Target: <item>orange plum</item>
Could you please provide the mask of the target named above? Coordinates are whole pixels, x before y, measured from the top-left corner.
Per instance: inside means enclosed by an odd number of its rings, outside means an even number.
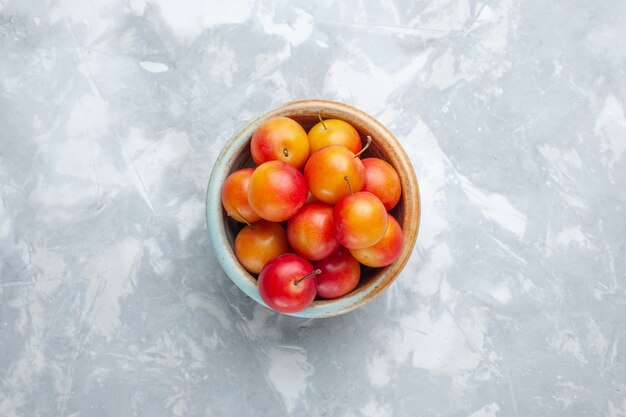
[[[370,267],[381,267],[389,265],[395,261],[399,256],[402,250],[403,244],[403,233],[401,228],[397,221],[392,216],[388,214],[388,227],[382,239],[372,246],[364,249],[355,249],[351,250],[352,255],[361,263]]]
[[[280,224],[262,220],[249,226],[245,226],[238,234],[235,240],[234,248],[236,257],[245,269],[252,273],[256,274],[260,273],[265,264],[271,260],[282,254],[287,253],[290,249],[286,233]]]
[[[336,145],[330,145],[312,154],[305,166],[304,173],[307,183],[312,194],[320,201],[331,205],[335,203],[352,192],[357,192],[361,190],[364,182],[365,172],[362,162],[354,153],[344,146]],[[344,178],[348,176],[349,184]]]
[[[401,194],[401,186],[400,179],[396,171],[390,164],[383,160],[378,158],[367,158],[362,160],[365,170],[365,180],[363,190],[370,192],[378,197],[385,207],[387,211],[391,210],[399,201]]]
[[[254,168],[245,168],[236,171],[229,175],[222,186],[221,197],[223,206],[228,216],[242,223],[252,223],[262,219],[250,206],[248,202],[248,187]]]
[[[370,247],[377,243],[383,236],[386,230],[388,221],[388,215],[382,202],[374,195],[368,192],[359,192],[342,198],[335,206],[333,216],[335,225],[336,237],[340,244],[349,249],[358,249]]]
[[[292,119],[285,117],[276,117],[266,122],[256,129],[252,137],[250,146],[252,158],[257,165],[273,160],[280,160],[298,169],[303,167],[309,155],[309,142],[307,134],[300,124]]]
[[[334,119],[321,120],[320,116],[320,122],[315,125],[309,130],[308,135],[309,143],[310,147],[309,152],[312,154],[325,147],[331,145],[340,145],[344,146],[354,153],[358,153],[362,147],[361,139],[359,133],[348,123],[342,120]]]
[[[339,244],[335,237],[335,229],[333,219],[333,207],[322,203],[313,203],[304,205],[288,222],[287,227],[287,236],[290,244],[296,253],[310,260],[318,260],[327,257],[339,247]]]
[[[282,222],[293,216],[304,204],[307,198],[308,192],[307,184],[302,174],[296,168],[281,161],[268,161],[257,167],[251,177],[248,189],[248,200],[251,207],[261,218],[275,222]]]

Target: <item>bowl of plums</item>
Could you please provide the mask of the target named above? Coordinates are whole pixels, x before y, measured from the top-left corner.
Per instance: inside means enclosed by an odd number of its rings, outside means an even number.
[[[213,168],[207,192],[206,212],[209,235],[218,261],[230,280],[248,296],[264,306],[279,313],[308,318],[330,317],[351,311],[367,303],[379,294],[399,275],[409,258],[417,238],[420,221],[420,197],[417,179],[411,163],[400,143],[389,130],[373,117],[349,105],[323,100],[304,100],[285,104],[250,121],[227,142]]]

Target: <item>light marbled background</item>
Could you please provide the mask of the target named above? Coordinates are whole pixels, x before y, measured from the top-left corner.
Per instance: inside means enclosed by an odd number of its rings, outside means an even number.
[[[626,1],[475,0],[308,2],[230,0],[0,1],[0,416],[290,416],[626,416],[626,216],[623,209],[626,199]],[[217,265],[204,226],[203,196],[213,163],[229,135],[255,115],[289,100],[318,97],[351,103],[381,119],[400,139],[414,163],[423,194],[423,222],[416,249],[404,272],[384,294],[360,310],[341,317],[308,321],[271,314],[236,290]]]

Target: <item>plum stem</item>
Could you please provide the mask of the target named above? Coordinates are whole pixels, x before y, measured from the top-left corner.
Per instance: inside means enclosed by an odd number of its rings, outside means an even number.
[[[327,127],[324,122],[321,115],[321,109],[318,113],[318,117],[321,123],[324,128],[324,130],[328,130]]]
[[[344,176],[344,179],[348,184],[349,189],[350,191],[351,196],[353,193],[352,187],[348,176]]]
[[[283,148],[283,150],[282,151],[285,157],[289,157],[289,153],[287,148]]]
[[[244,222],[250,229],[255,230],[255,227],[241,215],[237,213],[233,213],[227,212],[227,216],[232,218],[237,219]]]
[[[367,142],[365,146],[354,156],[356,158],[360,156],[370,145],[371,144],[372,140],[371,136],[367,135]]]
[[[317,270],[314,270],[304,276],[299,278],[295,281],[294,280],[294,285],[296,286],[301,282],[306,279],[314,275],[318,275],[321,274],[321,270],[319,269],[315,269]]]

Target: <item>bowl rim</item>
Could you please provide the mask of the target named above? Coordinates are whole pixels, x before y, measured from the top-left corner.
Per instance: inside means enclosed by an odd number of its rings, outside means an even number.
[[[224,216],[221,200],[221,188],[224,181],[230,173],[230,166],[241,149],[246,146],[255,129],[269,119],[280,116],[301,115],[316,116],[321,111],[326,118],[336,118],[345,120],[356,119],[363,125],[367,125],[375,137],[384,137],[384,141],[390,144],[394,154],[390,159],[390,163],[402,161],[409,187],[403,187],[402,199],[406,202],[414,200],[416,212],[415,220],[403,226],[404,246],[399,258],[392,264],[386,267],[374,281],[338,299],[316,300],[312,305],[301,311],[287,314],[292,316],[306,318],[318,318],[335,316],[349,312],[365,304],[375,297],[395,279],[408,261],[416,241],[421,217],[421,206],[419,186],[411,162],[399,141],[395,137],[381,122],[361,110],[343,103],[317,99],[288,102],[258,116],[247,123],[233,135],[229,139],[220,153],[212,170],[207,189],[206,200],[206,217],[209,236],[217,259],[229,279],[248,296],[265,307],[269,308],[261,298],[254,277],[243,268],[237,260],[224,229]],[[408,217],[408,208],[404,207],[404,220]]]

